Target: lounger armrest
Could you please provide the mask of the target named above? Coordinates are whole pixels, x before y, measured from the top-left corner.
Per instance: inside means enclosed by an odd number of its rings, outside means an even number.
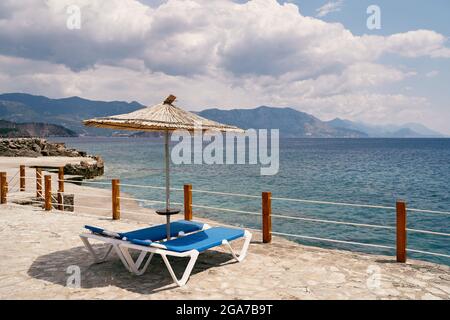
[[[157,242],[153,242],[149,240],[130,239],[127,240],[136,245],[139,245],[148,247],[152,247],[162,249],[167,249],[165,245]]]
[[[85,228],[92,232],[92,233],[110,237],[115,238],[121,238],[121,235],[115,232],[110,231],[96,227],[87,225],[85,225]]]
[[[104,230],[103,233],[104,235],[116,238],[121,238],[121,235],[115,232],[110,231],[106,230]]]

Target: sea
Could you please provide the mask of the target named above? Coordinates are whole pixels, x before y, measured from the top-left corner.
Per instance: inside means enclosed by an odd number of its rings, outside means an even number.
[[[397,199],[405,200],[408,208],[423,209],[444,212],[432,213],[408,211],[407,228],[450,234],[450,146],[450,139],[350,139],[280,138],[279,169],[277,175],[267,176],[260,175],[260,165],[238,164],[210,165],[193,164],[171,165],[171,187],[182,190],[184,184],[192,184],[194,190],[199,190],[259,196],[255,198],[248,198],[199,192],[193,192],[193,205],[205,206],[257,213],[261,213],[261,192],[270,191],[273,197],[394,207]],[[95,137],[78,137],[74,138],[52,138],[51,140],[65,142],[67,146],[86,151],[90,154],[100,155],[105,161],[105,175],[95,180],[101,181],[119,177],[121,184],[165,186],[163,151],[164,147],[163,138]],[[272,200],[272,214],[310,219],[396,227],[396,213],[394,209],[367,208],[278,200]],[[395,228],[376,228],[273,217],[272,230],[276,232],[311,237],[357,242],[395,247]],[[256,229],[261,229],[261,216],[243,213],[193,207],[195,215],[238,226]],[[450,255],[450,236],[409,231],[407,249]],[[285,236],[290,239],[303,244],[328,248],[394,256],[396,250]],[[160,201],[165,201],[164,190],[121,186],[121,190],[136,198]],[[408,257],[450,265],[450,258],[410,252]],[[183,203],[183,191],[173,190],[170,197],[174,203]],[[162,204],[140,203],[156,209]]]

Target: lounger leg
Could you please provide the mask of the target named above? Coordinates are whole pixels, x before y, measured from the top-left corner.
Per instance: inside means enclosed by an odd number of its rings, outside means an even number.
[[[94,257],[95,263],[99,263],[104,262],[110,253],[113,247],[113,245],[112,244],[108,244],[108,248],[106,251],[106,252],[103,257],[99,257],[92,247],[92,246],[87,238],[80,236],[81,239],[85,246],[92,255]]]
[[[190,255],[190,259],[181,279],[179,281],[175,274],[167,257],[166,254],[161,254],[161,256],[172,278],[177,285],[181,287],[185,285],[188,280],[191,273],[198,257],[199,253],[197,250],[193,250],[191,254]]]
[[[117,255],[120,259],[123,264],[128,271],[131,271],[129,266],[118,246],[113,244],[108,244],[108,248],[103,257],[99,257],[98,255],[93,248],[89,241],[87,237],[83,236],[79,236],[83,242],[85,246],[92,255],[94,258],[95,263],[100,263],[104,262],[114,247],[114,249]]]
[[[131,272],[131,270],[130,266],[127,262],[120,249],[116,244],[114,247],[114,248],[117,255],[120,259],[122,263],[125,267],[127,270]]]
[[[143,251],[139,254],[139,255],[135,263],[137,267],[138,268],[139,268],[145,258],[147,254],[147,252]]]
[[[141,275],[145,272],[148,267],[148,266],[154,255],[154,253],[150,253],[150,255],[144,265],[141,269],[139,269],[147,253],[148,252],[142,251],[135,263],[129,252],[128,248],[121,246],[119,246],[119,250],[120,250],[129,267],[129,271],[137,275]]]
[[[245,241],[243,246],[239,254],[235,253],[229,242],[226,240],[223,241],[222,244],[227,245],[227,246],[231,252],[232,256],[239,262],[241,262],[245,258],[248,251],[248,249],[252,236],[252,234],[248,231],[246,230],[244,235]]]

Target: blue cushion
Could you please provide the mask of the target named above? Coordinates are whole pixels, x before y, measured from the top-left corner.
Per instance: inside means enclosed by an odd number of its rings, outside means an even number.
[[[194,233],[186,236],[160,243],[160,244],[165,246],[168,250],[176,252],[184,252],[195,249],[201,252],[222,244],[223,240],[231,241],[244,236],[244,230],[224,227],[215,227],[203,231]],[[135,244],[149,246],[151,243],[150,239],[128,239]]]
[[[165,239],[167,235],[166,230],[166,224],[146,228],[123,233],[118,233],[120,236],[120,238],[135,239],[142,239],[154,241]],[[180,220],[171,223],[171,228],[170,229],[172,238],[178,236],[180,232],[189,233],[201,230],[205,224],[197,222],[184,220]],[[100,228],[89,226],[85,226],[86,229],[90,230],[95,233],[101,234],[104,230]]]

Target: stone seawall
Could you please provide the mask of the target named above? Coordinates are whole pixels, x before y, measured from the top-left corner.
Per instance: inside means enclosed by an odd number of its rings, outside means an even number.
[[[86,161],[82,161],[78,164],[72,164],[70,163],[65,165],[64,170],[64,174],[82,176],[86,179],[91,179],[95,177],[100,176],[104,174],[104,162],[100,156],[91,156],[96,161],[93,163],[89,163]]]
[[[37,138],[7,138],[5,139],[0,139],[0,156],[7,157],[31,157],[35,158],[42,157],[63,157],[78,158],[76,157],[86,158],[86,161],[81,161],[78,163],[67,163],[64,167],[64,173],[70,175],[76,175],[81,176],[87,179],[91,179],[104,174],[104,163],[101,157],[89,155],[86,152],[77,150],[72,148],[66,148],[65,143],[55,142],[50,142],[45,139]]]
[[[65,143],[50,142],[45,139],[37,138],[6,138],[4,139],[0,139],[0,156],[13,157],[29,157],[52,156],[79,157],[85,157],[87,156],[86,152],[80,151],[70,148],[66,148]]]

